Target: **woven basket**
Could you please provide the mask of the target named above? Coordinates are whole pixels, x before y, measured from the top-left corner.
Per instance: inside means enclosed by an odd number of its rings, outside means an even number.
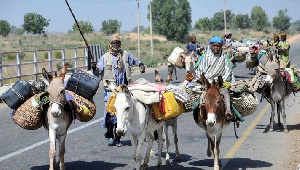
[[[75,101],[76,109],[76,119],[77,119],[81,122],[87,122],[91,120],[95,116],[96,112],[96,104],[95,106],[94,102],[84,98],[84,97],[78,95],[71,91],[66,90],[68,91],[67,92],[73,96]],[[85,106],[86,110],[82,107]]]
[[[241,94],[241,96],[237,98],[233,97],[231,100],[235,108],[239,111],[242,116],[247,116],[251,115],[255,112],[257,108],[258,102],[257,98],[251,94],[246,92],[245,92]]]
[[[33,101],[35,96],[33,96],[20,106],[16,111],[13,116],[13,119],[17,125],[18,124],[21,128],[28,130],[35,130],[41,127],[43,123],[43,111],[42,107],[38,106],[34,107],[32,104],[32,99]]]
[[[199,98],[200,97],[202,93],[197,91],[192,90],[192,88],[187,88],[185,84],[187,83],[186,79],[184,82],[179,85],[179,87],[180,87],[189,95],[190,99],[187,103],[184,104],[184,106],[185,112],[189,112],[192,111],[192,107]]]

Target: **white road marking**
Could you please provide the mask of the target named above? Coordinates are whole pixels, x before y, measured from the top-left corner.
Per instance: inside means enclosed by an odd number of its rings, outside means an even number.
[[[0,157],[0,162],[4,161],[5,160],[20,154],[24,152],[28,151],[44,144],[49,142],[49,139],[48,139],[41,141],[29,146],[14,152],[8,154],[4,156]],[[68,134],[70,134],[77,131],[92,125],[99,122],[103,120],[103,117],[101,117],[101,118],[90,122],[78,127],[68,131]]]

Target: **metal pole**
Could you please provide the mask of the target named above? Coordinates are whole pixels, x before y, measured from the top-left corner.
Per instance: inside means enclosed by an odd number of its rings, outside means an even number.
[[[149,0],[149,6],[150,20],[150,27],[151,41],[151,54],[153,58],[153,41],[152,26],[152,13],[151,4],[151,0]]]
[[[137,13],[137,19],[138,27],[137,25],[138,33],[138,58],[140,58],[140,22],[139,24],[140,20],[140,16],[139,5],[139,0],[137,0],[137,4],[138,8]]]
[[[3,81],[2,68],[2,54],[0,51],[0,86],[3,86]]]
[[[224,12],[223,10],[224,16],[224,21],[225,33],[225,35],[227,31],[226,18],[226,10],[225,3],[226,5],[226,0],[224,0],[223,6],[224,10],[223,8]]]

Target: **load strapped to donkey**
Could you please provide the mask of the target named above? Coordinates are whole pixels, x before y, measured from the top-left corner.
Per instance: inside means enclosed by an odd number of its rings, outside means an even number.
[[[47,87],[46,83],[42,80],[35,81],[31,82],[27,82],[20,80],[15,83],[12,87],[2,94],[1,98],[13,111],[12,117],[15,123],[19,125],[21,128],[29,130],[35,130],[40,128],[44,123],[46,111],[50,104],[49,98],[49,94],[47,91]],[[82,122],[86,122],[91,120],[94,116],[96,112],[96,106],[92,99],[96,92],[99,86],[100,81],[98,77],[87,73],[83,71],[79,70],[71,75],[71,76],[66,83],[65,92],[65,96],[67,100],[67,103],[64,103],[64,109],[71,113],[72,113],[72,119],[77,119]],[[43,68],[43,76],[47,79],[44,74],[45,70]]]

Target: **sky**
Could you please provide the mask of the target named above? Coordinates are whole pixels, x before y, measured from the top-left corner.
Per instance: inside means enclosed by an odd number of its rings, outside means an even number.
[[[1,4],[0,9],[0,20],[6,20],[12,25],[19,27],[24,23],[24,15],[27,13],[36,13],[41,15],[45,18],[50,20],[50,25],[44,29],[50,33],[53,32],[62,32],[66,33],[67,31],[72,29],[72,25],[74,24],[74,20],[64,0],[0,0]],[[99,31],[101,28],[102,21],[112,19],[120,21],[122,24],[121,31],[129,31],[137,26],[137,0],[68,0],[75,16],[78,21],[90,21],[95,31]],[[300,19],[300,0],[226,0],[226,10],[230,10],[235,14],[249,14],[250,17],[251,9],[255,6],[260,6],[267,14],[270,21],[272,21],[272,18],[278,15],[278,11],[282,9],[288,9],[287,15],[291,16],[291,22],[293,22]],[[223,10],[223,4],[224,0],[189,0],[191,8],[192,25],[200,18],[207,17],[212,18],[215,13]],[[149,0],[140,0],[140,24],[145,27],[149,26],[149,22],[147,18],[148,11],[147,6],[149,4]]]

